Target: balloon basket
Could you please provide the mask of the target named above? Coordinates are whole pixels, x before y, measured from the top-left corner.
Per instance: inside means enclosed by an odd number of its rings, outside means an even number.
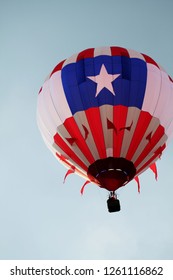
[[[107,205],[109,213],[110,212],[116,212],[120,211],[120,204],[119,200],[114,197],[109,197],[108,201],[107,199]]]

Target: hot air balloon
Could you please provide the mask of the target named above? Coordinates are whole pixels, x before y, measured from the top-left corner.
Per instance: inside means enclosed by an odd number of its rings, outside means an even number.
[[[107,204],[109,212],[115,212],[120,210],[120,204],[116,194],[117,189],[124,186],[134,179],[137,181],[139,190],[139,175],[150,167],[157,177],[156,162],[161,156],[164,149],[171,138],[173,130],[173,81],[163,68],[150,57],[146,55],[133,50],[113,46],[109,47],[93,48],[87,49],[64,60],[56,66],[45,81],[39,92],[38,98],[37,117],[39,129],[46,144],[59,161],[66,166],[68,170],[65,177],[71,173],[75,173],[85,178],[86,182],[81,190],[82,194],[85,185],[91,181],[98,187],[109,190],[109,197]]]

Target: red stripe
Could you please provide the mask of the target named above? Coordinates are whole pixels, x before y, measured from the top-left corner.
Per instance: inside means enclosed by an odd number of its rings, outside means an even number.
[[[53,74],[54,73],[62,69],[63,63],[64,65],[65,60],[62,61],[57,65],[56,66],[51,73],[49,79]]]
[[[129,108],[124,106],[118,105],[113,107],[113,122],[117,130],[117,135],[114,131],[113,138],[113,156],[116,157],[120,157],[121,155],[121,151],[124,134],[124,130],[121,130],[121,128],[125,127],[126,123],[128,109]]]
[[[144,57],[146,62],[152,64],[156,66],[160,69],[160,68],[156,62],[154,61],[156,60],[154,60],[149,56],[145,54],[142,53],[143,57]]]
[[[152,116],[147,112],[143,112],[141,111],[139,116],[137,124],[134,132],[133,137],[130,144],[126,157],[129,160],[131,160],[136,150],[140,143],[143,138],[147,128],[148,128],[148,124],[149,125],[152,118]]]
[[[88,49],[87,49],[79,53],[77,57],[77,61],[87,58],[93,58],[94,56],[94,48],[90,48]]]
[[[164,133],[164,128],[160,125],[155,132],[151,138],[151,139],[143,151],[135,162],[134,164],[136,168],[137,168],[137,167],[148,155],[151,151],[157,144],[162,137],[163,137]]]
[[[88,168],[78,157],[70,148],[64,141],[60,136],[58,133],[54,135],[54,140],[57,145],[67,154],[70,159],[71,159],[84,170],[87,172]]]
[[[83,137],[76,123],[74,118],[72,117],[67,119],[66,119],[64,123],[64,127],[66,128],[70,135],[71,135],[72,139],[75,139],[75,143],[79,148],[84,155],[87,160],[91,163],[93,163],[95,160],[88,147],[85,140],[85,134],[84,137]]]
[[[111,55],[114,56],[124,56],[129,57],[129,53],[128,53],[127,49],[120,47],[115,47],[113,46],[109,49],[111,49]]]
[[[91,108],[85,111],[86,116],[88,121],[93,138],[98,151],[100,158],[106,158],[106,151],[105,147],[104,136],[102,127],[102,123],[100,113],[99,107],[95,107],[97,108]]]

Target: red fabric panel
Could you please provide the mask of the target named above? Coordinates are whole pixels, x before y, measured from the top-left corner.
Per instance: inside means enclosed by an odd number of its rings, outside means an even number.
[[[94,57],[94,48],[89,48],[91,49],[87,49],[83,51],[78,54],[77,61],[81,60],[85,58],[90,58]]]
[[[64,60],[60,62],[53,70],[50,75],[50,78],[53,74],[54,73],[58,71],[61,70],[65,60]]]
[[[142,53],[142,54],[144,57],[146,62],[154,65],[158,67],[159,68],[158,64],[150,57],[147,55]]]
[[[103,132],[101,119],[99,107],[95,108],[91,108],[85,111],[88,122],[90,126],[90,129],[92,133],[93,138],[97,148],[100,158],[105,158],[106,156],[106,152],[104,138]]]
[[[119,47],[111,47],[111,55],[114,56],[124,56],[129,57],[129,53],[128,53],[127,49]]]

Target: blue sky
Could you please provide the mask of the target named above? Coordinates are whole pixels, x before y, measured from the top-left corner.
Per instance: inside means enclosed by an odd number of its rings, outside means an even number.
[[[163,1],[159,0],[145,1],[139,0],[123,1],[111,0],[101,1],[97,0],[79,1],[55,0],[44,1],[0,0],[0,59],[1,63],[0,72],[0,128],[0,171],[0,259],[173,259],[173,242],[172,238],[173,226],[172,214],[173,210],[173,179],[172,175],[173,157],[173,142],[168,146],[161,160],[157,163],[159,175],[157,183],[151,171],[147,171],[140,176],[141,188],[140,196],[134,181],[118,192],[121,201],[122,211],[116,214],[108,214],[106,206],[107,192],[91,184],[86,187],[83,198],[80,194],[80,189],[84,182],[82,178],[72,175],[67,178],[66,184],[62,184],[66,170],[52,155],[43,142],[38,129],[36,119],[37,94],[45,78],[58,62],[69,56],[86,48],[113,45],[129,48],[148,54],[164,67],[169,75],[173,77],[172,60],[173,35],[171,31],[173,24],[173,2],[169,0]]]

